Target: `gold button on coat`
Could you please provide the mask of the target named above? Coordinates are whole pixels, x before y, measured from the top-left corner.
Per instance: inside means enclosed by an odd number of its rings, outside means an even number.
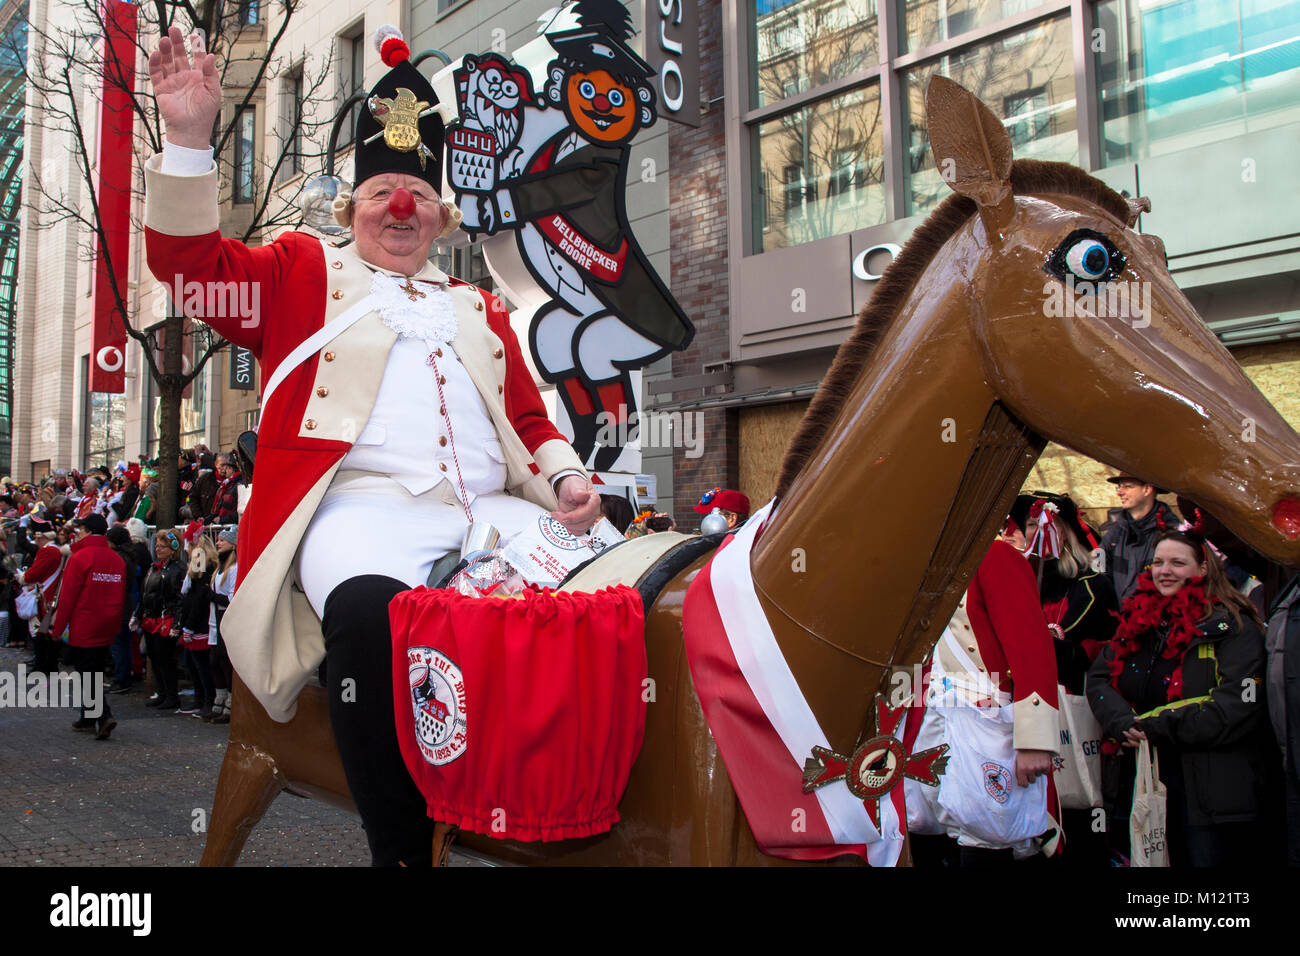
[[[305,428],[308,430],[314,430],[316,427],[316,421],[313,419],[307,419],[304,424]]]
[[[332,297],[336,300],[341,300],[345,294],[340,290],[334,290],[332,293]]]
[[[499,394],[503,393],[503,385],[499,384],[498,386],[498,390]]]
[[[440,463],[439,467],[443,472],[447,471],[447,467],[446,463]]]
[[[326,397],[329,393],[328,387],[322,386],[316,389],[317,396],[322,397]]]
[[[503,356],[503,350],[499,348],[493,352],[494,359],[501,359]]]
[[[475,309],[478,311],[484,311],[484,306],[483,301],[480,299],[475,299]]]
[[[341,269],[344,264],[340,261],[334,261],[331,266],[335,269]]]
[[[441,385],[446,385],[446,380],[445,376],[440,375],[437,382]]]
[[[323,356],[323,357],[326,362],[330,362],[334,361],[335,357],[335,353],[332,351],[326,351]]]
[[[439,446],[446,446],[447,442],[447,438],[444,436],[440,436],[439,441]]]

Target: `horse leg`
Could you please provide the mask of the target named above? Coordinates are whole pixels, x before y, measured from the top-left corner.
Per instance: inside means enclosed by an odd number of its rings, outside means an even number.
[[[236,863],[251,832],[283,787],[283,781],[270,754],[248,744],[230,741],[218,781],[208,836],[200,866],[232,866]]]

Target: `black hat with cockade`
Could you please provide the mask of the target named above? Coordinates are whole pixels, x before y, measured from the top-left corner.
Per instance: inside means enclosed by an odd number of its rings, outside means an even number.
[[[376,34],[382,61],[391,68],[374,86],[359,112],[355,131],[354,186],[358,186],[367,179],[383,173],[405,173],[422,179],[441,191],[444,144],[444,123],[436,108],[438,100],[430,83],[410,62],[410,50],[395,27],[383,26]]]

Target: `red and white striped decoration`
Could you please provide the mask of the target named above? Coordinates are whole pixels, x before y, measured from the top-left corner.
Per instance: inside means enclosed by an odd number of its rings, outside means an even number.
[[[880,832],[872,824],[862,800],[841,783],[803,793],[804,764],[815,746],[832,749],[780,649],[755,592],[750,566],[750,552],[773,506],[770,502],[724,542],[690,587],[682,610],[685,645],[693,681],[711,730],[759,848],[768,855],[797,860],[815,860],[850,854],[866,858],[874,867],[895,865],[903,844],[906,815],[901,784],[880,801]]]

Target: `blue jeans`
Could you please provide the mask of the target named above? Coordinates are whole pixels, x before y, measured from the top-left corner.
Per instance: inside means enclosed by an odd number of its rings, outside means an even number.
[[[133,635],[127,626],[123,625],[111,648],[114,665],[114,681],[125,686],[131,686],[132,656],[131,643]]]

